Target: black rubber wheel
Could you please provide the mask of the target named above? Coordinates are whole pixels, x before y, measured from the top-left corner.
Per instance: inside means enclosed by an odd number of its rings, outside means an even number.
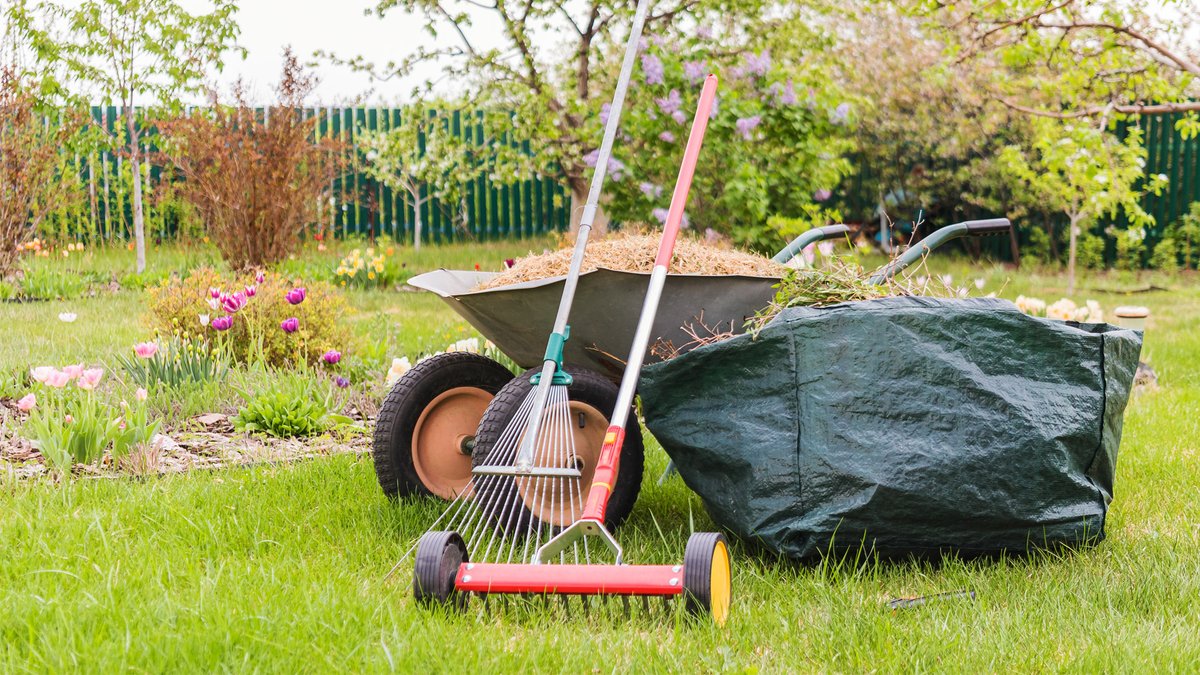
[[[492,359],[473,353],[456,352],[437,355],[420,362],[397,381],[383,402],[376,421],[372,454],[379,483],[385,494],[391,497],[419,495],[453,499],[466,485],[470,478],[470,451],[479,421],[492,398],[513,376],[509,370]]]
[[[719,625],[724,625],[729,615],[732,595],[730,558],[726,538],[718,533],[701,532],[691,534],[685,549],[684,562],[684,591],[686,607],[689,613],[698,616],[708,616]]]
[[[572,376],[573,382],[568,389],[575,437],[576,453],[580,462],[582,500],[586,501],[592,473],[609,423],[609,417],[616,404],[618,389],[611,381],[592,371],[568,364],[565,368]],[[612,532],[629,516],[640,491],[644,465],[644,445],[635,409],[631,407],[615,480],[605,515],[605,525]],[[488,456],[513,417],[534,388],[529,379],[541,369],[529,371],[513,379],[500,390],[487,408],[478,428],[472,460],[475,467],[488,463]],[[566,527],[573,520],[568,513],[560,511],[550,518],[537,518],[519,493],[518,480],[507,479],[492,488],[501,503],[521,503],[520,513],[496,524],[511,534],[538,528],[547,519],[556,528]]]
[[[423,606],[430,606],[451,604],[460,609],[465,607],[468,597],[467,593],[457,593],[455,587],[455,579],[461,564],[468,561],[468,554],[464,541],[458,533],[451,531],[432,531],[423,535],[418,543],[415,559],[415,567],[413,581],[413,592],[416,602]]]

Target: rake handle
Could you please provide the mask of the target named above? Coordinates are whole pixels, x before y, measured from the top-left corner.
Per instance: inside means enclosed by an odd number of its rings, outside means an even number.
[[[628,412],[632,402],[649,338],[679,230],[707,125],[715,100],[717,85],[717,76],[709,74],[704,82],[676,183],[647,292],[613,413],[597,463],[582,518],[603,523],[625,433]]]

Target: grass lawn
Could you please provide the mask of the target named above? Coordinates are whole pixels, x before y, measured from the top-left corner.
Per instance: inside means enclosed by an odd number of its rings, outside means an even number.
[[[684,621],[677,612],[625,618],[616,602],[607,613],[520,606],[476,608],[461,616],[420,610],[410,600],[411,561],[389,579],[385,574],[440,511],[436,503],[390,501],[381,496],[369,457],[341,456],[293,464],[195,473],[158,479],[79,479],[63,484],[0,479],[0,667],[2,671],[447,671],[453,670],[646,671],[979,671],[983,670],[1190,671],[1200,666],[1200,423],[1200,289],[1192,277],[1144,279],[1107,275],[1083,279],[1076,300],[1095,298],[1109,311],[1118,304],[1146,304],[1154,312],[1143,355],[1158,371],[1160,389],[1138,394],[1128,408],[1107,540],[1091,551],[1000,561],[793,566],[734,547],[734,615],[725,629]],[[63,303],[0,306],[0,370],[71,360],[101,361],[147,335],[139,323],[140,293],[126,292]],[[667,457],[649,437],[643,494],[619,537],[631,562],[679,562],[689,531],[713,528],[699,501],[677,478],[656,484]],[[392,340],[401,354],[437,349],[468,330],[459,317],[428,295],[374,291],[352,293],[358,335]],[[1066,283],[1059,275],[973,267],[945,258],[934,265],[960,279],[985,278],[985,289],[1013,299],[1018,293],[1056,300]],[[945,601],[893,612],[884,605],[892,597],[930,594],[972,588],[978,601]],[[466,266],[479,252],[449,249],[447,266]],[[1128,296],[1113,291],[1151,283],[1171,289]],[[59,323],[57,313],[70,310],[80,315],[74,324]]]

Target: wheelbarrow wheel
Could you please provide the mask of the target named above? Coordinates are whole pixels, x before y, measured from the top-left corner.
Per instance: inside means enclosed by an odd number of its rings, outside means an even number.
[[[458,609],[465,608],[468,596],[456,592],[455,579],[461,564],[468,561],[468,553],[464,542],[460,535],[451,531],[433,531],[423,535],[418,543],[415,559],[413,586],[414,598],[419,605],[432,606],[453,604]]]
[[[727,541],[720,533],[698,532],[691,535],[685,549],[684,560],[684,594],[685,606],[689,613],[698,616],[710,616],[717,625],[724,625],[729,616],[731,603],[731,567]]]
[[[434,356],[419,363],[397,381],[385,399],[377,417],[372,454],[379,484],[387,496],[431,495],[450,500],[461,492],[470,479],[471,453],[477,426],[492,397],[514,376],[507,368],[489,358],[471,353],[455,352]]]
[[[559,499],[549,509],[541,496],[545,491],[536,489],[537,479],[509,478],[494,490],[499,503],[519,503],[522,507],[516,517],[509,516],[497,524],[507,531],[517,533],[536,529],[545,523],[561,529],[575,520],[587,495],[609,422],[608,416],[616,404],[619,389],[611,381],[592,371],[568,364],[566,368],[574,380],[568,389],[577,468],[581,474],[578,497],[573,509],[570,501]],[[606,511],[606,525],[611,531],[618,527],[630,513],[640,491],[644,461],[644,445],[635,409],[631,408],[627,433],[617,467],[617,475]],[[475,466],[489,464],[489,454],[534,388],[529,379],[541,369],[534,369],[516,377],[503,387],[488,406],[479,425],[472,459]]]

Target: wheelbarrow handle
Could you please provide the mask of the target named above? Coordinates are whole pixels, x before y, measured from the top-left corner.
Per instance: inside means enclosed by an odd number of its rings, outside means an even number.
[[[869,282],[876,285],[883,283],[946,242],[965,236],[986,236],[1010,232],[1011,222],[1005,218],[992,219],[966,221],[941,228],[912,246],[903,254],[890,262],[871,276]]]
[[[837,224],[810,229],[797,237],[774,256],[771,260],[781,264],[785,264],[806,247],[815,242],[835,238],[849,233],[849,227],[843,224]]]

